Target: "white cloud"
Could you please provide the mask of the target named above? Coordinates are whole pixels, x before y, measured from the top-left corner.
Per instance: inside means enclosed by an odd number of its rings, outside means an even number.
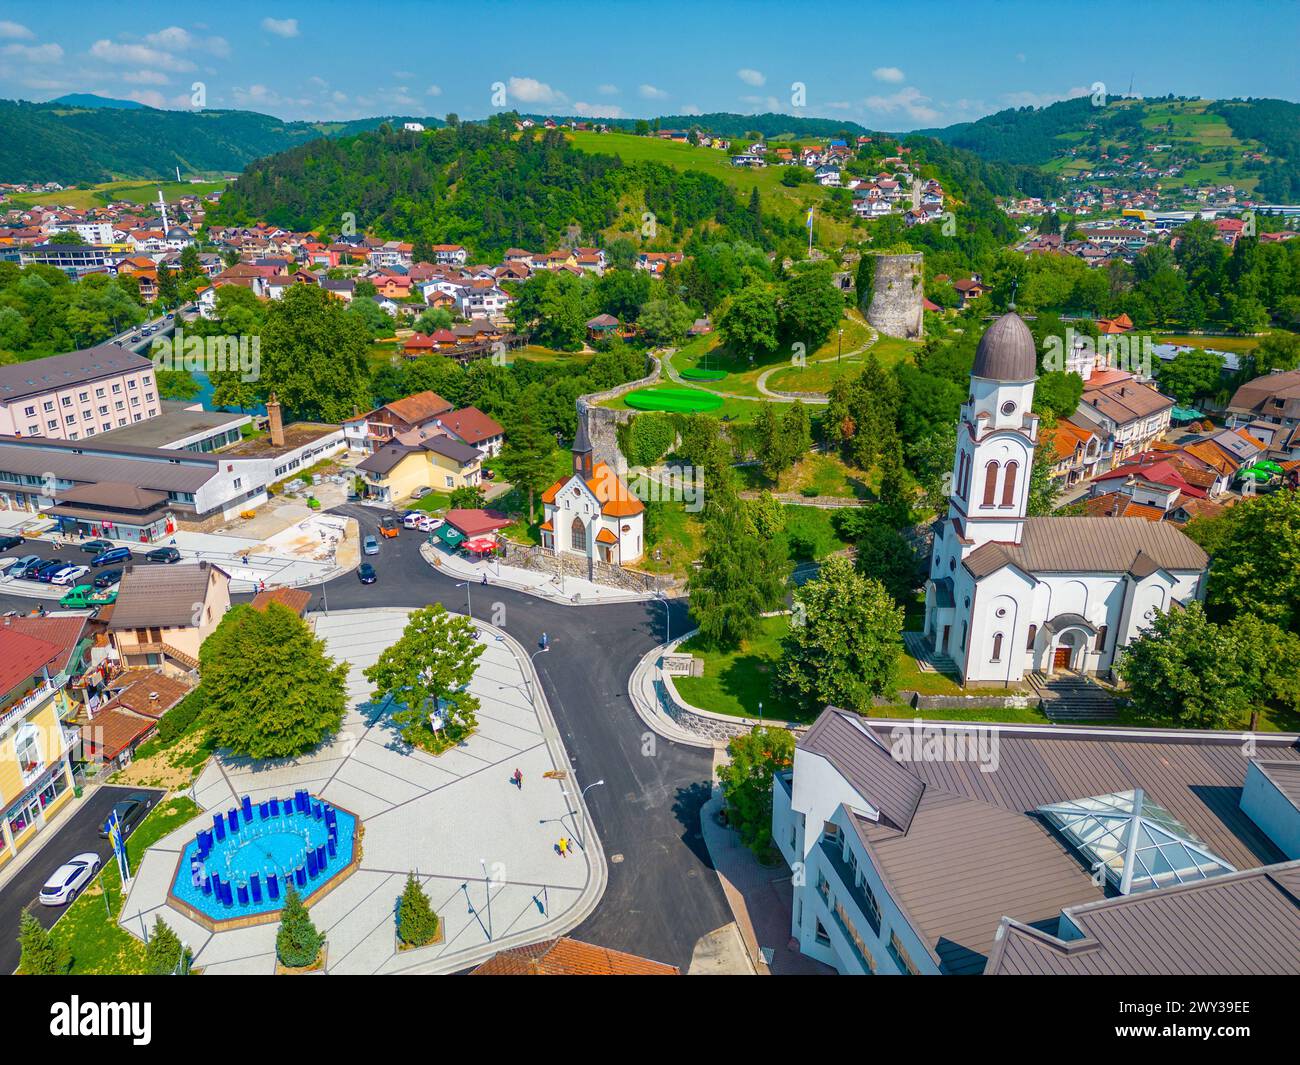
[[[656,100],[666,99],[669,95],[666,91],[649,84],[641,84],[638,88],[638,95],[645,99]]]
[[[750,68],[742,68],[736,72],[739,79],[750,86],[759,87],[764,85],[766,80],[765,75],[758,71]]]
[[[687,104],[681,110],[682,115],[689,115],[693,116],[700,115],[703,113],[701,108],[695,104]]]
[[[1017,52],[1015,57],[1018,62],[1024,63],[1026,60],[1026,54],[1022,52]]]
[[[617,119],[625,117],[623,110],[619,106],[605,103],[590,103],[579,101],[574,103],[574,109],[577,114],[584,117]]]
[[[911,85],[887,96],[875,95],[869,97],[863,102],[867,110],[892,114],[901,111],[914,121],[923,122],[931,122],[939,118],[939,112],[930,106],[931,99]]]
[[[132,72],[126,72],[121,75],[122,80],[127,83],[134,84],[161,85],[168,84],[169,80],[166,75],[160,72],[151,70],[141,70]]]
[[[1036,92],[1028,90],[1002,94],[1000,98],[1006,105],[1017,108],[1026,107],[1043,108],[1057,102],[1082,96],[1090,95],[1091,89],[1080,86],[1074,86],[1062,92]]]
[[[396,71],[393,75],[394,78],[401,81],[405,81],[413,79],[415,76],[412,72],[406,71]]]
[[[904,73],[900,68],[891,66],[882,66],[873,70],[873,76],[876,80],[888,83],[897,84],[902,83],[905,79]]]
[[[441,87],[435,84],[427,86],[425,93],[426,95],[435,97],[443,95]]]
[[[194,51],[204,52],[220,57],[227,57],[230,53],[229,43],[223,38],[218,36],[204,37],[196,36],[182,27],[171,26],[145,36],[144,41],[149,46],[171,52]]]
[[[1,50],[4,55],[17,58],[24,62],[33,63],[58,63],[63,57],[64,53],[62,47],[54,42],[40,45],[31,45],[11,44],[6,46]]]
[[[36,36],[28,27],[16,22],[5,20],[0,20],[0,38],[11,39],[32,39]]]
[[[606,95],[615,95],[619,93],[619,89],[618,86],[611,84],[601,84],[597,90],[599,94]]]
[[[294,18],[286,19],[276,19],[268,17],[262,20],[261,27],[268,32],[283,38],[295,38],[299,36],[299,29],[298,20]]]
[[[527,103],[540,103],[551,104],[565,102],[567,98],[548,84],[529,77],[512,77],[507,81],[507,90],[509,98]]]
[[[746,95],[740,97],[741,102],[748,104],[756,109],[761,108],[769,112],[778,112],[781,108],[781,102],[774,96]]]
[[[142,68],[155,68],[170,71],[188,71],[194,69],[194,64],[171,53],[139,44],[113,42],[107,39],[101,39],[93,44],[90,50],[92,56],[105,62]]]

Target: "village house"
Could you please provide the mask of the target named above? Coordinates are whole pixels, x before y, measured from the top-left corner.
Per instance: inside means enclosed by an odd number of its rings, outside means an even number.
[[[343,423],[344,438],[350,451],[371,454],[399,435],[428,425],[439,415],[449,412],[453,409],[450,403],[432,391],[424,391],[380,406],[369,412],[355,416]]]
[[[448,492],[464,487],[472,487],[480,483],[482,452],[443,433],[427,433],[417,429],[395,441],[381,445],[355,467],[364,479],[367,497],[388,503],[409,498],[420,488]]]
[[[206,562],[165,565],[130,565],[125,569],[108,622],[108,632],[123,668],[157,669],[171,676],[189,677],[198,670],[199,648],[230,607],[229,574],[219,566]]]

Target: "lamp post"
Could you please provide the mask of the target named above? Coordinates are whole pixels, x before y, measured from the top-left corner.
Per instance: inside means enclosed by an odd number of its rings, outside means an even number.
[[[529,657],[530,664],[533,664],[536,656],[549,651],[549,641],[548,644],[542,647],[538,650],[532,653]],[[530,703],[535,702],[531,690],[531,678],[525,673],[525,681],[528,688]]]
[[[491,904],[491,896],[490,889],[491,881],[486,866],[485,859],[480,858],[480,864],[483,871],[485,883],[485,891],[487,902],[486,911],[487,909],[488,927],[487,932],[489,941],[493,938],[492,927]]]
[[[575,825],[580,825],[582,821],[584,808],[583,804],[587,791],[594,787],[604,785],[605,781],[601,779],[581,789],[577,803],[578,808],[576,812],[575,821]],[[579,842],[585,849],[585,841],[580,838]]]
[[[661,589],[656,589],[655,596],[665,607],[665,644],[671,643],[670,626],[670,611],[668,598],[664,594]]]
[[[843,329],[841,326],[838,330],[837,353],[837,363],[840,361],[842,352],[842,341]]]
[[[458,583],[454,587],[461,588],[465,588],[467,595],[467,613],[472,619],[472,603],[470,587],[471,582],[467,581],[466,582]]]

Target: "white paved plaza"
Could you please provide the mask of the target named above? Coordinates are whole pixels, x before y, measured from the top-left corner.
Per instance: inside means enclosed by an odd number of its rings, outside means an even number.
[[[331,656],[350,662],[350,710],[334,742],[307,757],[272,763],[213,758],[194,785],[194,797],[205,810],[227,810],[246,794],[255,802],[303,788],[358,815],[365,825],[360,868],[311,907],[312,918],[327,940],[330,973],[434,973],[460,970],[502,949],[561,934],[578,924],[594,907],[604,888],[607,869],[589,818],[576,807],[578,787],[525,651],[502,633],[479,623],[485,650],[470,688],[481,702],[476,733],[463,745],[436,757],[406,748],[385,717],[368,704],[369,686],[360,672],[401,635],[408,610],[379,608],[312,616]],[[195,952],[195,963],[211,974],[273,972],[275,924],[210,933],[166,903],[180,851],[212,817],[207,813],[151,847],[139,864],[121,924],[138,937],[159,912]],[[443,943],[399,954],[395,944],[395,906],[409,871],[417,872],[444,927]],[[577,843],[566,859],[555,850],[561,835]],[[516,767],[524,773],[522,792],[509,781]],[[565,780],[543,778],[552,769],[567,773]]]

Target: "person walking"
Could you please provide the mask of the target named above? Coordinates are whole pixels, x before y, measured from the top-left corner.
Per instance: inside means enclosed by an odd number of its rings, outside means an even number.
[[[515,785],[522,792],[522,784],[523,776],[521,770],[516,767],[512,778]]]
[[[558,847],[561,857],[567,858],[569,840],[565,837],[561,837],[558,842]]]

